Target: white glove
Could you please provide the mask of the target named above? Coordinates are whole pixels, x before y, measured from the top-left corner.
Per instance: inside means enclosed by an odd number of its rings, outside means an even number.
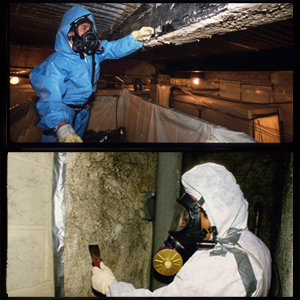
[[[83,142],[81,138],[76,134],[72,126],[68,124],[66,124],[59,128],[57,132],[56,132],[58,139],[59,142],[63,142],[63,143],[67,142],[71,142],[71,143],[75,142],[79,142],[81,143]]]
[[[151,27],[142,27],[141,29],[137,31],[133,31],[133,38],[138,41],[142,41],[150,39],[151,35],[154,34],[154,29]]]
[[[92,287],[97,291],[105,295],[106,295],[107,289],[110,283],[111,283],[116,280],[114,275],[110,269],[110,268],[106,266],[102,261],[100,264],[100,268],[94,266],[92,269]]]

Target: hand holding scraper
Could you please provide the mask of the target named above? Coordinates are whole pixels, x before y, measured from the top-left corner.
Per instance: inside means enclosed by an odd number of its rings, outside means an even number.
[[[100,250],[98,245],[89,245],[89,251],[92,259],[92,263],[94,267],[95,266],[101,269],[100,264],[102,260],[100,257]]]
[[[99,292],[104,295],[106,295],[109,284],[116,280],[114,275],[110,268],[105,265],[100,257],[100,250],[98,245],[89,245],[89,249],[92,260],[92,263],[94,267],[92,269],[92,288],[98,292]]]

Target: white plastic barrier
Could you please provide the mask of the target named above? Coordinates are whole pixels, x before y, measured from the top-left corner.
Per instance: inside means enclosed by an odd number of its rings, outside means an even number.
[[[92,129],[96,131],[111,129],[112,130],[122,126],[126,128],[127,139],[129,142],[142,143],[207,143],[211,142],[234,143],[251,143],[258,142],[243,132],[235,132],[188,115],[143,99],[129,93],[128,89],[122,89],[120,97],[97,97],[94,106],[91,110],[90,121],[86,130]]]

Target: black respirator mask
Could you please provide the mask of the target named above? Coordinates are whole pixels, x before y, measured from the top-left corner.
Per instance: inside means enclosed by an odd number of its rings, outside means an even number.
[[[73,42],[72,49],[75,52],[80,54],[81,59],[85,58],[84,57],[84,54],[91,55],[95,53],[100,53],[100,54],[104,52],[104,48],[103,48],[98,36],[94,30],[93,23],[87,16],[83,16],[72,22],[70,26],[74,31],[75,36],[71,37]],[[86,32],[81,36],[79,36],[78,31],[79,24],[80,25],[84,23],[89,23],[91,26],[90,30]]]
[[[213,248],[216,243],[216,239],[217,231],[215,227],[202,228],[201,216],[200,212],[205,199],[202,198],[198,201],[196,201],[187,194],[183,194],[181,198],[177,200],[176,206],[172,223],[167,240],[164,242],[165,246],[160,249],[155,255],[153,259],[153,268],[160,274],[166,276],[173,276],[179,271],[182,266],[195,252],[198,248]],[[212,240],[204,241],[208,233],[212,234]]]

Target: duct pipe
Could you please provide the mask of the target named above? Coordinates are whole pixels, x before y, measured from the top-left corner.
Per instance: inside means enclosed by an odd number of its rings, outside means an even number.
[[[53,249],[54,271],[54,275],[55,297],[64,297],[64,239],[65,229],[64,218],[65,214],[64,193],[64,188],[66,165],[66,153],[59,153],[55,152],[54,155],[53,168],[52,191],[52,229]]]
[[[182,167],[182,152],[159,152],[158,157],[157,184],[156,191],[156,203],[154,227],[153,244],[153,255],[163,245],[168,235],[174,212],[174,208],[175,200],[180,197],[180,183]],[[151,289],[154,290],[165,285],[166,284],[157,280],[152,269],[151,282]]]

